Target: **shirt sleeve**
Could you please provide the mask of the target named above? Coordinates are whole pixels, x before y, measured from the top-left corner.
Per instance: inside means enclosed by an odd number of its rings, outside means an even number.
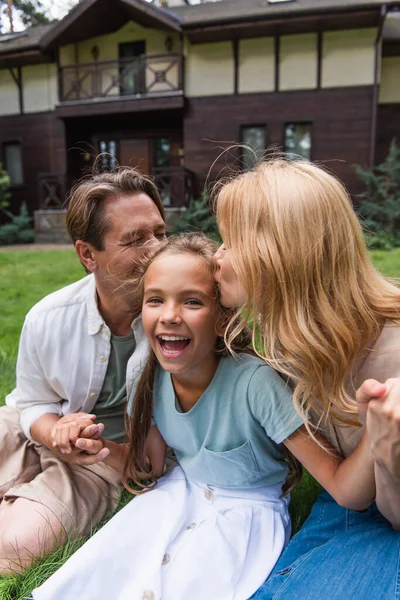
[[[20,412],[20,422],[23,430],[28,439],[32,439],[30,433],[30,428],[35,421],[42,416],[49,413],[60,415],[62,414],[62,400],[52,387],[44,374],[36,344],[33,325],[27,318],[22,329],[18,354],[16,374],[16,388],[6,399],[6,404],[15,406]]]
[[[265,430],[267,434],[275,443],[280,444],[303,424],[303,420],[294,408],[291,390],[277,372],[267,365],[260,365],[255,371],[249,383],[248,390],[248,400],[251,411],[254,417]]]

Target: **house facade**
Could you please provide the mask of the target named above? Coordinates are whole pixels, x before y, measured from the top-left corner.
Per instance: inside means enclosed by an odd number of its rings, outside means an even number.
[[[186,205],[190,196],[198,196],[206,184],[235,168],[250,168],[257,156],[270,146],[316,161],[337,174],[355,195],[361,190],[353,165],[369,166],[384,159],[392,138],[400,138],[400,1],[364,0],[222,0],[210,1],[170,0],[161,7],[143,0],[83,0],[62,20],[54,25],[39,26],[22,33],[0,35],[0,158],[11,176],[13,211],[25,200],[30,211],[61,208],[66,192],[76,180],[95,169],[111,169],[118,165],[136,166],[156,179],[168,211],[177,211]]]

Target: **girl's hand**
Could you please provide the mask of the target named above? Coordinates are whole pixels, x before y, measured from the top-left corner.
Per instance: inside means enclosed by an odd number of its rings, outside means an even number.
[[[63,454],[70,454],[72,450],[72,444],[75,444],[82,431],[89,427],[90,428],[96,428],[99,426],[93,424],[93,420],[97,417],[94,415],[80,412],[80,413],[69,414],[64,416],[57,421],[51,430],[50,437],[53,448],[59,450]],[[96,435],[94,429],[91,429],[92,435]]]
[[[387,384],[382,384],[377,381],[373,379],[365,380],[356,393],[356,399],[357,403],[360,422],[364,425],[366,424],[368,407],[371,400],[383,399],[387,391]]]

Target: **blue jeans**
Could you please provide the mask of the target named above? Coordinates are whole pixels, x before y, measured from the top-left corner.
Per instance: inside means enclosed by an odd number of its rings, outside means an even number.
[[[268,579],[258,591],[251,597],[255,600],[400,600],[400,532],[395,531],[374,505],[364,512],[358,512],[342,508],[324,491],[319,497],[308,519],[286,548]]]

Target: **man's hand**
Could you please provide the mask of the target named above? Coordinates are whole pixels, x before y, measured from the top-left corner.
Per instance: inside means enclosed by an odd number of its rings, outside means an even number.
[[[80,436],[81,432],[86,429],[91,431],[91,435],[87,435],[82,437],[91,437],[98,432],[98,425],[94,425],[93,420],[97,417],[94,415],[81,412],[79,413],[69,414],[62,417],[56,422],[51,431],[50,436],[53,448],[58,448],[61,454],[70,454],[72,451],[72,446]]]

